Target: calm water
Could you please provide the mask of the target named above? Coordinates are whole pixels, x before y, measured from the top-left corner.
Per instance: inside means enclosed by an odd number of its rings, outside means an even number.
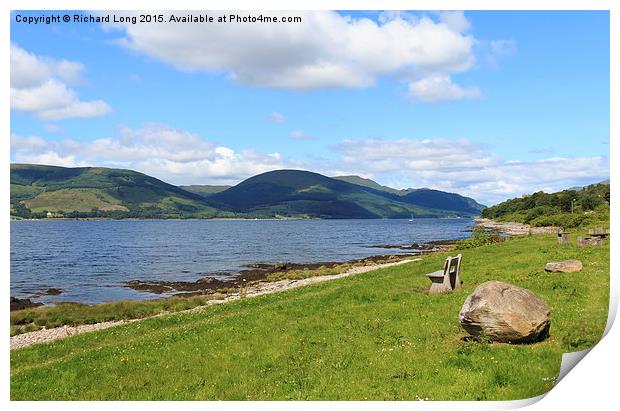
[[[158,297],[154,294],[139,292],[121,286],[126,281],[134,279],[194,281],[207,275],[221,278],[233,276],[247,263],[342,261],[374,255],[404,253],[410,250],[367,248],[371,245],[404,245],[435,240],[465,238],[472,223],[471,219],[418,219],[411,222],[407,220],[327,220],[281,221],[252,220],[246,221],[171,220],[151,221],[11,221],[11,296],[27,297],[51,287],[63,289],[63,294],[56,296],[45,296],[34,300],[46,302],[73,301],[92,303],[129,298],[138,299]]]

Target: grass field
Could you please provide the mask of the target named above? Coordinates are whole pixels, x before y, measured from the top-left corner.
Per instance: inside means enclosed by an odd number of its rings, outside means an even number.
[[[62,303],[52,306],[45,306],[14,311],[11,312],[10,319],[11,329],[10,334],[12,336],[45,328],[49,329],[68,325],[73,326],[119,320],[127,320],[143,318],[161,314],[182,311],[205,305],[211,300],[224,298],[225,294],[218,293],[209,295],[173,298],[164,298],[149,300],[125,300],[91,305],[79,303]]]
[[[64,189],[48,192],[42,192],[35,197],[24,201],[25,205],[34,212],[49,211],[90,211],[95,207],[101,210],[106,211],[120,210],[127,211],[127,207],[121,205],[119,201],[102,190],[90,188],[82,188],[78,189]]]
[[[157,315],[182,311],[206,305],[212,300],[221,300],[229,296],[241,293],[241,289],[234,287],[225,287],[213,291],[204,295],[164,297],[150,300],[124,300],[95,304],[87,304],[71,302],[64,302],[54,305],[48,305],[12,311],[10,315],[10,336],[40,330],[61,327],[65,325],[74,326],[120,320],[126,320],[139,319]],[[342,273],[355,266],[364,266],[363,262],[357,263],[343,263],[330,266],[323,266],[313,269],[291,269],[284,271],[277,271],[267,275],[264,280],[269,282],[288,279],[297,280],[318,276],[328,276]],[[379,260],[378,263],[394,262],[390,260]]]
[[[340,400],[503,400],[533,397],[551,389],[559,371],[562,352],[584,350],[599,341],[606,323],[609,297],[609,246],[582,249],[556,245],[554,236],[525,237],[460,251],[463,255],[462,272],[463,290],[443,295],[427,295],[429,282],[424,274],[440,268],[445,255],[431,255],[420,261],[283,292],[209,307],[201,312],[172,314],[11,352],[11,400],[127,399],[172,400],[283,400],[287,399]],[[549,303],[552,321],[549,340],[531,345],[492,344],[466,340],[457,318],[465,298],[478,285],[493,278],[531,289]],[[580,273],[560,274],[544,273],[545,262],[578,257],[585,265]]]

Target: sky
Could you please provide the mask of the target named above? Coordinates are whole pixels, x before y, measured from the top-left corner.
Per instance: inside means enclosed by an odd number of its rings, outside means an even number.
[[[359,11],[269,12],[262,15],[302,17],[299,23],[105,23],[71,22],[27,24],[24,18],[65,14],[61,11],[15,12],[11,13],[11,161],[66,166],[101,166],[134,169],[173,184],[234,184],[259,173],[282,168],[304,169],[328,175],[359,175],[396,188],[427,187],[468,195],[487,205],[540,190],[549,192],[609,179],[609,13],[605,11],[531,11],[403,12]],[[132,13],[116,12],[116,16],[133,17]]]

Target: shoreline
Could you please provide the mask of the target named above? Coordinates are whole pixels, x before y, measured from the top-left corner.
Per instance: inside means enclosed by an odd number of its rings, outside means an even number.
[[[244,269],[239,271],[236,276],[225,280],[219,280],[208,274],[195,281],[130,280],[123,285],[134,290],[159,294],[167,293],[167,297],[178,297],[204,295],[222,289],[239,288],[255,282],[266,281],[272,283],[274,278],[282,277],[284,279],[292,273],[307,277],[314,277],[317,271],[334,270],[338,271],[352,267],[373,265],[419,257],[431,253],[442,251],[455,244],[460,240],[436,240],[421,244],[415,243],[411,245],[378,245],[368,246],[368,248],[378,248],[408,250],[413,252],[394,254],[386,254],[376,255],[339,262],[340,261],[300,263],[280,262],[274,264],[256,263],[246,265]]]
[[[419,261],[423,257],[449,250],[462,240],[434,240],[419,244],[403,245],[392,245],[388,247],[416,251],[396,254],[385,254],[339,262],[250,264],[235,277],[224,281],[209,277],[204,277],[195,281],[127,281],[124,286],[137,290],[157,294],[167,294],[148,301],[200,298],[206,298],[201,304],[189,309],[166,311],[142,317],[54,327],[20,333],[10,337],[10,350],[53,341],[75,335],[107,328],[158,316],[205,309],[211,305],[224,303],[248,297],[253,297],[282,291],[317,283],[346,277],[379,269]],[[20,300],[38,305],[30,307],[36,309],[52,308],[56,305],[44,305],[31,301],[31,297]],[[99,306],[112,303],[84,304],[86,306]],[[130,303],[146,301],[147,300],[122,300]],[[15,310],[10,313],[18,313],[23,310]]]
[[[220,304],[247,298],[251,298],[284,291],[304,286],[347,277],[380,269],[420,261],[421,258],[409,258],[393,262],[372,264],[363,266],[355,266],[342,273],[332,275],[314,276],[302,279],[286,279],[275,281],[259,281],[248,283],[245,287],[237,289],[237,291],[221,299],[208,300],[202,305],[186,310],[167,313],[162,313],[137,319],[110,321],[92,324],[86,324],[74,326],[66,326],[51,328],[44,328],[40,330],[20,334],[10,337],[10,350],[28,347],[37,344],[47,343],[72,336],[104,329],[160,316],[192,312],[203,310],[214,304]]]
[[[10,221],[302,221],[325,220],[410,220],[410,217],[388,218],[331,218],[309,217],[275,217],[265,218],[221,217],[217,217],[199,218],[195,217],[181,218],[176,217],[172,218],[116,218],[94,217],[79,217],[25,218],[14,216],[10,216]],[[413,219],[470,219],[474,220],[479,217],[473,216],[418,216]]]
[[[479,217],[475,217],[473,220],[475,224],[486,228],[498,230],[500,232],[511,236],[555,234],[558,232],[558,227],[553,226],[533,227],[528,224],[526,224],[515,222],[501,222],[490,219]]]
[[[254,282],[263,281],[271,282],[280,279],[286,279],[291,272],[298,278],[322,275],[316,271],[335,271],[339,273],[346,270],[350,267],[371,265],[379,263],[392,262],[410,258],[418,257],[448,249],[461,240],[434,240],[422,243],[415,243],[403,245],[369,245],[368,249],[377,248],[405,250],[408,252],[389,254],[381,254],[341,261],[323,261],[300,263],[287,262],[265,263],[253,263],[245,265],[242,269],[236,272],[225,272],[230,278],[220,279],[223,272],[216,272],[206,273],[194,281],[173,280],[131,279],[118,284],[119,287],[128,288],[139,292],[151,294],[154,298],[133,298],[94,303],[75,301],[40,302],[36,299],[46,295],[57,295],[64,291],[56,288],[49,288],[29,295],[17,296],[11,296],[11,312],[38,307],[50,307],[60,304],[73,304],[96,305],[110,303],[117,301],[147,301],[159,298],[168,298],[202,296],[214,295],[219,293],[228,294],[231,289],[238,289]],[[56,290],[54,294],[50,294],[49,290]]]

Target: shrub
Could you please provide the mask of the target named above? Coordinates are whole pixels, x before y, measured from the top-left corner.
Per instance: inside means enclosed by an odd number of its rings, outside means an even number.
[[[461,241],[456,247],[457,250],[463,249],[474,248],[489,244],[503,241],[503,237],[500,236],[497,231],[488,229],[483,226],[478,226],[473,230],[471,238],[466,239]]]
[[[589,224],[589,217],[584,214],[578,214],[563,213],[559,214],[541,216],[531,221],[531,225],[536,227],[547,226],[555,226],[563,228],[574,228],[582,226]]]

